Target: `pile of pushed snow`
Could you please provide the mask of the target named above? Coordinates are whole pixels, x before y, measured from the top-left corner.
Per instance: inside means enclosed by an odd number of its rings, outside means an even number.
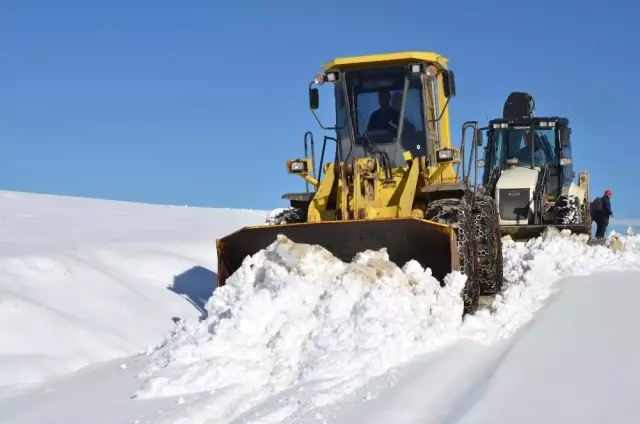
[[[419,352],[444,342],[443,334],[453,333],[460,324],[463,306],[460,293],[466,279],[460,272],[447,277],[445,288],[415,261],[409,262],[402,270],[390,262],[384,251],[359,253],[352,263],[343,263],[321,247],[294,243],[283,236],[267,248],[245,261],[241,268],[228,279],[225,287],[219,289],[206,305],[210,318],[202,323],[187,321],[153,353],[157,363],[148,371],[153,377],[137,395],[141,397],[177,395],[216,390],[216,408],[206,418],[220,420],[245,411],[271,394],[300,383],[316,383],[314,401],[322,403],[339,398],[371,377],[382,373]],[[162,369],[162,377],[153,376]]]
[[[585,238],[551,231],[526,244],[504,240],[505,275],[509,285],[490,307],[462,321],[460,293],[466,278],[457,272],[446,277],[444,287],[416,262],[412,261],[399,268],[389,261],[384,251],[360,253],[352,263],[343,263],[321,247],[295,244],[284,237],[245,261],[243,265],[207,303],[209,318],[206,322],[185,321],[160,345],[150,352],[155,361],[142,376],[148,379],[136,395],[143,398],[161,396],[211,393],[208,406],[193,412],[194,417],[225,422],[243,415],[275,394],[286,393],[291,397],[281,399],[281,409],[274,419],[278,422],[290,415],[335,401],[379,375],[419,354],[462,338],[491,343],[509,336],[533,316],[553,290],[553,283],[564,275],[586,273],[605,268],[640,267],[640,257],[630,249],[615,251],[602,247],[587,247]]]

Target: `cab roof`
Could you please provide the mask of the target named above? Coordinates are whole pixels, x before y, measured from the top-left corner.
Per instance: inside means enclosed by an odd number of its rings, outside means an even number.
[[[434,63],[444,70],[447,67],[448,59],[435,52],[397,52],[395,53],[389,53],[336,58],[323,64],[323,68],[325,72],[334,71],[345,70],[385,65],[395,65],[419,62],[425,62]]]
[[[559,116],[537,116],[535,117],[523,117],[515,120],[511,119],[498,118],[490,120],[489,123],[491,125],[495,123],[508,123],[514,125],[528,125],[542,121],[552,121],[560,125],[569,126],[570,122],[568,118]]]

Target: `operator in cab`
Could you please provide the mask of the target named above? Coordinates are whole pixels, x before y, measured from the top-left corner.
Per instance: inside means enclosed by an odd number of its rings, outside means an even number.
[[[526,164],[530,165],[531,163],[532,143],[534,143],[534,134],[530,130],[526,130],[523,136],[524,142],[524,146],[517,152],[516,157],[520,165],[522,164]],[[540,148],[540,144],[536,142],[536,147],[534,151],[534,166],[540,166],[546,164],[547,160],[545,152]]]
[[[399,111],[390,106],[390,102],[391,98],[389,90],[384,89],[379,92],[378,97],[380,108],[374,111],[370,116],[367,128],[368,131],[384,130],[388,130],[393,132],[397,130],[399,121]]]

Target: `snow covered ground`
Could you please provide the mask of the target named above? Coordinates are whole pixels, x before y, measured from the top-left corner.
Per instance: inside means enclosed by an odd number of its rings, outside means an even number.
[[[95,362],[137,353],[148,344],[157,342],[174,326],[172,316],[197,318],[201,313],[193,304],[202,307],[214,289],[216,264],[215,238],[244,225],[263,223],[265,212],[253,211],[219,210],[151,205],[9,192],[0,193],[0,390],[14,385],[39,382]]]
[[[444,423],[634,422],[640,408],[634,400],[640,389],[634,314],[635,299],[640,295],[640,254],[636,249],[637,237],[622,237],[614,248],[587,246],[581,238],[551,232],[527,244],[505,242],[504,251],[508,289],[488,308],[462,321],[459,294],[465,277],[452,273],[443,287],[416,263],[394,265],[382,252],[363,252],[351,263],[343,263],[319,247],[294,244],[283,238],[253,257],[210,298],[215,275],[215,238],[240,226],[265,222],[265,212],[195,209],[10,193],[0,193],[0,400],[0,422],[32,424],[41,422],[144,423]],[[174,327],[172,316],[186,317]]]

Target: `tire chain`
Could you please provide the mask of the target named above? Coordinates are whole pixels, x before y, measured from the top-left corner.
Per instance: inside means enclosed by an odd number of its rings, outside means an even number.
[[[280,225],[294,223],[302,223],[306,222],[307,216],[306,211],[300,208],[292,207],[281,212],[270,218],[267,222],[270,225]]]
[[[471,209],[470,205],[463,199],[450,199],[440,199],[429,203],[424,215],[425,219],[449,225],[453,227],[456,237],[456,241],[461,270],[467,277],[467,281],[462,294],[464,305],[464,314],[472,314],[477,310],[480,292],[476,272],[476,251],[477,247]]]
[[[478,264],[477,275],[481,294],[485,295],[498,293],[502,290],[503,284],[503,267],[502,244],[501,235],[497,210],[494,200],[490,196],[476,195],[475,203],[472,209],[472,213],[474,220],[475,234],[477,242],[477,250]]]
[[[558,224],[577,224],[584,223],[586,219],[585,209],[580,204],[579,198],[574,195],[560,195],[555,205],[556,209],[556,219]]]

